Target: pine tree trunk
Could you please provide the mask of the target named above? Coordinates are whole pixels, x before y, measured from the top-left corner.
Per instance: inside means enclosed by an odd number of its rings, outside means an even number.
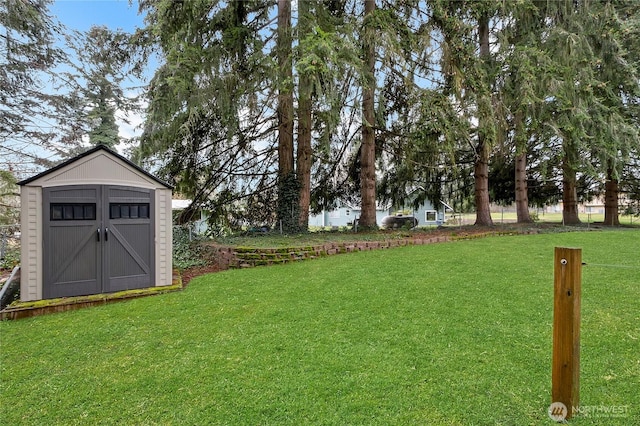
[[[374,131],[375,115],[374,105],[375,69],[375,46],[373,33],[376,29],[372,27],[370,16],[376,9],[375,0],[364,0],[365,12],[364,38],[363,47],[367,78],[365,87],[363,87],[363,112],[360,180],[361,184],[361,215],[359,221],[361,228],[376,228],[376,221],[375,195],[376,189],[375,160],[375,135]]]
[[[476,158],[474,169],[475,191],[476,217],[475,225],[484,226],[492,226],[493,224],[490,211],[490,205],[488,183],[488,150],[483,141],[477,145]]]
[[[531,223],[532,221],[529,210],[527,175],[527,136],[524,128],[523,111],[517,111],[515,115],[515,121],[514,138],[516,150],[515,177],[515,199],[517,218],[517,223]]]
[[[563,224],[568,225],[576,225],[581,223],[578,214],[577,187],[576,171],[571,166],[567,157],[567,154],[565,154],[562,167],[563,173]]]
[[[278,85],[278,103],[277,107],[278,119],[278,178],[279,182],[278,199],[278,216],[284,232],[297,231],[299,217],[297,213],[298,205],[297,197],[292,197],[295,180],[290,179],[294,172],[293,107],[292,78],[293,74],[292,63],[291,12],[291,0],[278,0],[277,35]]]
[[[291,4],[289,0],[278,0],[278,9],[277,54],[279,71],[278,88],[278,143],[279,175],[284,176],[292,172],[294,167],[293,134],[293,96],[291,82],[293,73],[292,68],[291,10]]]
[[[308,226],[310,199],[310,189],[311,183],[310,174],[312,162],[311,128],[312,112],[312,107],[309,92],[307,89],[310,84],[307,77],[300,77],[300,96],[298,110],[298,132],[297,155],[297,175],[300,185],[299,214],[299,224],[302,230],[307,230]]]
[[[611,226],[620,226],[619,217],[619,207],[618,203],[619,185],[618,180],[613,177],[613,172],[610,167],[607,171],[607,179],[605,183],[605,211],[604,224]]]
[[[515,177],[515,198],[517,217],[517,223],[531,223],[532,221],[529,211],[527,178],[527,153],[524,152],[516,156]]]
[[[516,155],[515,164],[515,202],[517,218],[517,223],[529,223],[533,222],[529,210],[527,174],[528,144],[528,138],[527,131],[525,127],[524,118],[526,107],[519,102],[517,98],[521,89],[520,79],[518,78],[515,83],[515,94],[516,98],[514,107],[516,110],[514,116],[514,142]],[[515,33],[513,37],[512,44],[516,46],[522,43],[523,33],[525,30],[521,21],[517,19]]]
[[[299,225],[301,230],[308,230],[309,213],[311,180],[310,175],[312,163],[312,148],[311,137],[312,115],[311,83],[308,74],[301,73],[299,78],[298,125],[297,152],[296,165],[297,178],[300,185],[299,212]],[[298,27],[298,39],[302,40],[310,33],[309,16],[309,1],[303,1],[298,3],[298,18],[299,22]]]
[[[489,149],[484,131],[480,130],[484,127],[480,122],[478,134],[478,142],[476,148],[476,156],[474,168],[475,192],[476,220],[475,225],[485,226],[489,226],[493,225],[490,210],[490,205],[488,181],[488,171]],[[487,14],[483,14],[479,20],[479,33],[480,55],[481,60],[488,61],[490,55],[489,46],[489,22]],[[479,120],[487,120],[489,117],[484,117],[482,113],[479,113]]]

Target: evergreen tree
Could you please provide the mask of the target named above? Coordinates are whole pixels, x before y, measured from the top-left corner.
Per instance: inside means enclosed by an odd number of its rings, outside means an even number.
[[[502,24],[500,54],[504,61],[501,92],[501,98],[506,110],[507,138],[508,150],[514,154],[515,159],[513,166],[515,183],[512,195],[507,195],[508,199],[515,202],[518,223],[531,223],[532,219],[529,212],[528,157],[536,150],[531,149],[532,139],[539,129],[539,113],[544,95],[544,83],[549,75],[548,62],[540,48],[544,19],[543,10],[536,6],[535,1],[518,4],[507,10],[506,18],[510,17],[512,25],[507,18]]]
[[[277,80],[278,100],[278,219],[284,232],[289,233],[298,231],[300,224],[299,202],[300,184],[295,173],[294,152],[294,121],[293,98],[293,69],[291,11],[291,0],[278,0],[276,51],[278,66]]]
[[[416,208],[426,200],[438,203],[442,200],[445,187],[453,189],[453,178],[459,170],[454,159],[457,155],[456,142],[468,138],[464,123],[458,116],[444,89],[437,56],[434,52],[438,50],[437,36],[433,34],[431,17],[432,9],[421,2],[389,2],[384,5],[383,28],[379,33],[382,48],[380,52],[380,74],[384,75],[384,83],[380,91],[377,115],[378,126],[382,129],[377,144],[381,152],[382,172],[379,188],[379,194],[383,202],[389,202],[394,206],[405,206],[409,200]]]
[[[308,219],[312,201],[312,189],[315,184],[315,193],[328,194],[327,190],[319,188],[324,180],[321,176],[322,167],[331,163],[327,160],[331,147],[331,140],[336,138],[336,125],[340,120],[340,113],[347,107],[340,101],[346,97],[344,93],[340,93],[339,88],[344,87],[336,83],[346,78],[344,70],[350,69],[356,61],[350,56],[353,50],[338,29],[346,27],[344,5],[339,3],[310,0],[298,3],[297,27],[293,30],[297,35],[297,43],[294,61],[298,84],[297,89],[298,101],[297,116],[296,173],[300,188],[299,201],[300,227],[302,231],[308,229]],[[318,195],[313,203],[318,205]]]
[[[472,87],[476,91],[477,103],[478,125],[477,142],[475,148],[475,162],[474,167],[476,219],[475,225],[493,225],[490,209],[489,188],[489,166],[490,150],[495,143],[496,131],[494,120],[493,98],[491,94],[494,83],[494,76],[490,68],[491,57],[489,41],[489,27],[490,11],[488,7],[482,4],[477,16],[478,28],[479,58],[481,62],[479,81],[480,86]]]
[[[298,120],[296,166],[297,181],[300,185],[299,200],[299,213],[298,226],[304,231],[308,230],[311,184],[312,148],[312,99],[311,76],[306,68],[298,67],[299,80],[298,93]],[[301,54],[306,56],[309,50],[306,45],[312,33],[311,3],[318,4],[310,0],[298,2],[298,34]]]
[[[458,142],[473,148],[473,161],[474,195],[476,214],[476,225],[493,225],[490,213],[489,184],[489,159],[498,139],[498,129],[495,92],[496,88],[496,72],[498,68],[491,53],[490,38],[490,22],[498,15],[498,3],[490,0],[473,2],[449,2],[433,0],[433,22],[442,35],[442,54],[441,71],[445,77],[443,91],[467,121],[478,121],[474,129],[469,125],[465,126],[471,130],[464,139]]]
[[[64,52],[54,44],[61,31],[61,27],[49,13],[50,0],[5,0],[0,3],[0,157],[4,163],[14,165],[16,174],[31,173],[35,171],[33,166],[50,166],[51,151],[60,148],[57,138],[59,131],[57,127],[59,117],[66,117],[68,110],[66,100],[61,96],[53,94],[49,87],[55,87],[59,82],[54,72],[55,67],[66,60]]]
[[[634,27],[634,22],[640,20],[640,10],[630,4],[607,1],[592,4],[589,17],[593,22],[593,29],[588,35],[593,54],[592,66],[595,80],[599,83],[593,87],[593,95],[596,99],[589,112],[593,117],[589,131],[594,142],[591,150],[594,156],[593,161],[598,169],[596,173],[604,177],[605,225],[619,225],[619,182],[625,165],[629,163],[631,153],[640,146],[639,122],[635,120],[630,110],[640,101],[640,59],[627,47],[640,42],[639,29]]]
[[[268,222],[273,222],[276,206],[272,203],[264,207],[265,194],[272,194],[277,187],[277,110],[271,106],[277,103],[276,79],[278,67],[271,54],[274,48],[272,39],[275,29],[271,24],[270,3],[261,1],[220,3],[202,2],[141,1],[141,9],[147,12],[147,26],[137,37],[150,48],[160,47],[162,62],[150,83],[147,116],[138,157],[145,161],[158,161],[164,166],[160,172],[166,179],[176,185],[176,190],[193,200],[192,206],[183,213],[185,220],[202,206],[212,213],[212,219],[230,223],[231,212],[241,221],[257,202],[269,216]]]
[[[359,222],[362,228],[374,228],[376,224],[376,181],[375,152],[376,148],[375,137],[375,106],[374,101],[376,81],[375,70],[376,57],[375,50],[376,29],[374,16],[376,8],[375,0],[364,0],[364,13],[362,42],[363,50],[363,80],[364,84],[362,90],[362,142],[360,150],[360,176],[361,198],[361,214]]]
[[[519,222],[530,222],[528,204],[542,205],[564,195],[565,223],[577,223],[577,202],[593,189],[588,182],[601,179],[628,181],[630,157],[637,154],[637,37],[637,11],[623,2],[589,2],[529,0],[513,3],[491,0],[450,2],[442,0],[392,2],[377,0],[340,2],[310,1],[298,5],[297,19],[289,1],[254,1],[229,3],[144,1],[141,8],[148,11],[148,28],[140,37],[160,46],[165,60],[150,85],[150,102],[141,151],[162,161],[167,178],[185,195],[225,217],[231,208],[245,216],[258,205],[266,221],[280,219],[287,233],[307,228],[309,212],[332,207],[338,198],[362,202],[361,226],[375,226],[376,196],[395,202],[453,199],[459,208],[475,201],[477,225],[491,225],[489,201],[495,195],[497,201],[516,200]],[[601,65],[610,62],[621,65],[613,70]],[[375,179],[377,165],[382,180]]]
[[[123,114],[120,118],[126,122],[127,115],[138,110],[136,97],[126,97],[124,83],[136,76],[132,67],[132,48],[129,35],[121,31],[112,31],[105,27],[92,26],[86,33],[75,32],[67,37],[67,44],[74,53],[76,60],[72,65],[73,71],[64,73],[71,89],[70,96],[76,108],[76,118],[69,121],[66,136],[69,140],[87,138],[91,145],[101,144],[114,149],[122,140],[119,135],[119,127],[116,121],[116,112]]]
[[[615,181],[626,160],[629,150],[638,144],[637,122],[629,116],[630,99],[637,98],[638,88],[637,68],[626,59],[625,49],[622,49],[624,22],[611,2],[583,2],[564,1],[550,4],[548,14],[551,25],[543,47],[553,59],[556,71],[548,89],[554,93],[546,104],[554,131],[561,142],[561,149],[563,184],[563,220],[567,225],[580,223],[577,210],[579,189],[586,193],[590,188],[580,187],[579,182],[603,177],[609,182],[606,186],[609,191],[615,193]],[[617,223],[617,206],[608,207],[607,220],[611,225]],[[617,195],[605,197],[610,205],[617,201]]]

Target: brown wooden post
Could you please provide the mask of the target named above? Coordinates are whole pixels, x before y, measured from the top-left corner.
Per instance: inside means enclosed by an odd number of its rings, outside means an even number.
[[[570,418],[574,410],[579,408],[579,390],[580,318],[581,294],[581,274],[582,270],[581,249],[556,247],[554,259],[554,306],[553,339],[552,386],[552,402],[559,402],[565,405],[567,409],[567,414],[566,418]]]

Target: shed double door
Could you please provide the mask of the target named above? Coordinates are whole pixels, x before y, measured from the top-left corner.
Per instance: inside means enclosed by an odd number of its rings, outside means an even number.
[[[53,298],[104,293],[154,286],[154,191],[149,189],[106,185],[84,185],[43,188],[43,298]]]

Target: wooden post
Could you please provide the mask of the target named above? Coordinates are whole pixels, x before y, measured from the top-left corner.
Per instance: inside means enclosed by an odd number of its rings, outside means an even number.
[[[565,405],[567,409],[567,414],[566,418],[570,418],[573,412],[579,405],[579,377],[580,327],[581,285],[581,274],[582,270],[581,249],[556,247],[554,259],[554,305],[553,338],[552,387],[552,402],[559,402]]]

